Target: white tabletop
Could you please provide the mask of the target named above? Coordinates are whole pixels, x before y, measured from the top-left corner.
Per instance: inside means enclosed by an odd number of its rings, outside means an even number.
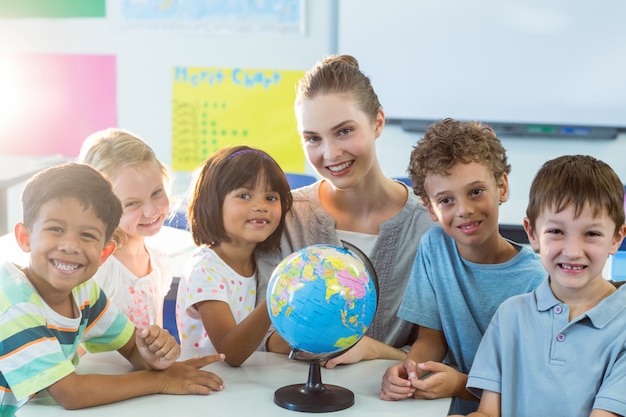
[[[307,381],[309,367],[308,363],[288,359],[285,355],[260,352],[255,352],[240,368],[232,368],[222,362],[210,365],[206,368],[219,375],[225,382],[225,390],[206,396],[180,395],[151,395],[107,405],[72,411],[65,410],[45,394],[34,398],[17,413],[17,417],[66,416],[73,417],[154,416],[289,416],[294,417],[303,414],[282,408],[274,403],[274,392],[285,385],[303,384]],[[406,400],[394,402],[383,401],[379,397],[381,378],[384,372],[395,361],[375,360],[331,369],[322,368],[322,383],[342,386],[355,394],[355,404],[346,409],[332,412],[333,416],[363,416],[392,417],[405,416],[424,417],[447,416],[450,399],[428,400]],[[76,370],[81,373],[121,374],[132,370],[130,364],[117,352],[85,354]]]

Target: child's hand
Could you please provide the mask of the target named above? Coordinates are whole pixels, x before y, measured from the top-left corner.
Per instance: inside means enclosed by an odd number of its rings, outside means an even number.
[[[137,329],[136,334],[136,346],[143,359],[150,368],[157,370],[161,370],[169,367],[180,357],[180,347],[174,338],[168,331],[156,325],[152,325],[147,328]]]
[[[403,362],[392,366],[388,368],[383,376],[380,395],[381,399],[391,401],[404,399],[412,397],[414,394],[415,390],[410,380],[410,375],[415,375],[417,371],[417,366],[414,360],[407,359]]]
[[[453,368],[439,362],[431,361],[417,364],[417,372],[410,373],[408,378],[411,382],[412,387],[416,390],[413,395],[414,398],[431,399],[459,396],[459,390],[465,391],[466,375],[462,374]]]
[[[162,371],[156,373],[162,380],[161,393],[168,394],[202,394],[207,395],[214,391],[220,391],[224,389],[224,384],[221,378],[212,372],[201,370],[201,368],[217,361],[223,361],[225,357],[222,353],[208,356],[198,357],[188,360],[174,363],[168,368]]]

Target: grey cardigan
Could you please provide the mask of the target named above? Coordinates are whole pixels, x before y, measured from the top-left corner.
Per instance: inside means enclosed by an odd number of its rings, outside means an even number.
[[[421,235],[434,224],[429,214],[409,187],[407,203],[401,212],[381,225],[379,234],[370,257],[379,281],[378,307],[374,320],[367,333],[371,337],[392,346],[399,348],[412,344],[417,334],[414,325],[397,317],[397,313],[408,281]],[[287,215],[285,227],[281,241],[281,252],[257,254],[257,301],[265,298],[268,281],[276,265],[287,255],[308,245],[321,244],[342,245],[335,230],[335,221],[321,205],[318,196],[321,180],[313,184],[293,191],[293,208]]]

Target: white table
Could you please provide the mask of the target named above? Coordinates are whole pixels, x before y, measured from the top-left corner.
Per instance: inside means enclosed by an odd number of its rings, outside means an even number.
[[[11,186],[17,185],[27,180],[32,176],[45,168],[67,161],[69,159],[61,155],[45,155],[41,156],[33,155],[16,155],[0,154],[0,235],[6,234],[11,227],[8,226],[8,191]]]
[[[298,416],[304,413],[285,409],[274,404],[274,392],[285,385],[303,384],[307,381],[309,367],[307,363],[288,359],[285,355],[255,352],[240,368],[232,368],[224,363],[211,364],[207,368],[220,376],[225,382],[225,390],[206,396],[184,395],[153,395],[81,410],[68,411],[59,406],[45,393],[39,395],[18,411],[17,417],[48,417],[63,416],[67,417],[160,416],[268,416]],[[406,400],[394,402],[383,401],[379,397],[381,378],[386,368],[396,362],[384,360],[376,360],[330,369],[322,368],[322,383],[343,386],[355,394],[355,404],[346,409],[329,413],[334,416],[356,416],[397,417],[401,416],[424,417],[447,416],[450,399],[428,400]],[[119,374],[132,370],[130,364],[116,352],[88,354],[83,357],[77,369],[79,373]]]

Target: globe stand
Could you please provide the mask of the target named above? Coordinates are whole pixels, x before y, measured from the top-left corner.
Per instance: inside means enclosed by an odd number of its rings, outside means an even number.
[[[281,407],[294,411],[318,413],[338,411],[348,408],[354,404],[354,396],[353,392],[343,387],[332,385],[324,385],[321,380],[321,370],[319,360],[310,361],[308,380],[306,384],[296,384],[283,387],[275,391],[274,402]]]
[[[324,385],[321,380],[321,363],[343,354],[354,346],[370,325],[376,310],[379,290],[376,272],[367,256],[355,246],[342,241],[344,248],[325,245],[312,245],[295,252],[287,257],[276,267],[268,284],[267,297],[267,304],[271,320],[277,331],[292,348],[288,358],[309,362],[309,374],[307,383],[284,386],[275,391],[274,398],[275,404],[288,410],[315,413],[333,412],[349,408],[355,403],[354,393],[348,389],[334,385]],[[317,281],[326,286],[325,279],[317,279],[317,268],[313,268],[305,274],[301,265],[303,261],[309,265],[323,265],[324,278],[329,274],[338,275],[341,271],[336,268],[332,262],[326,263],[327,258],[351,256],[357,263],[352,265],[352,260],[347,261],[364,282],[365,295],[375,294],[376,299],[372,306],[372,298],[367,296],[362,308],[367,305],[368,315],[362,315],[363,323],[359,322],[359,328],[362,332],[352,331],[351,337],[356,337],[352,344],[339,351],[335,350],[339,340],[326,340],[321,344],[298,343],[298,332],[287,331],[276,317],[280,317],[286,321],[288,316],[292,323],[308,323],[311,319],[307,316],[318,314],[319,303],[313,302],[307,296],[305,305],[311,307],[302,309],[289,306],[289,313],[281,315],[284,306],[278,306],[274,299],[279,281],[283,283],[279,290],[282,295],[285,288],[290,298],[297,292],[284,279],[291,281],[291,270],[295,270],[295,276],[312,278],[306,288],[315,287]],[[319,336],[327,333],[329,327],[339,333],[339,328],[344,329],[346,323],[327,325],[313,322],[306,328]],[[338,305],[333,307],[338,310],[343,307]],[[279,315],[275,314],[274,307],[278,309]],[[322,295],[327,295],[327,287]],[[374,288],[369,287],[372,282]],[[299,327],[302,332],[304,327]]]

